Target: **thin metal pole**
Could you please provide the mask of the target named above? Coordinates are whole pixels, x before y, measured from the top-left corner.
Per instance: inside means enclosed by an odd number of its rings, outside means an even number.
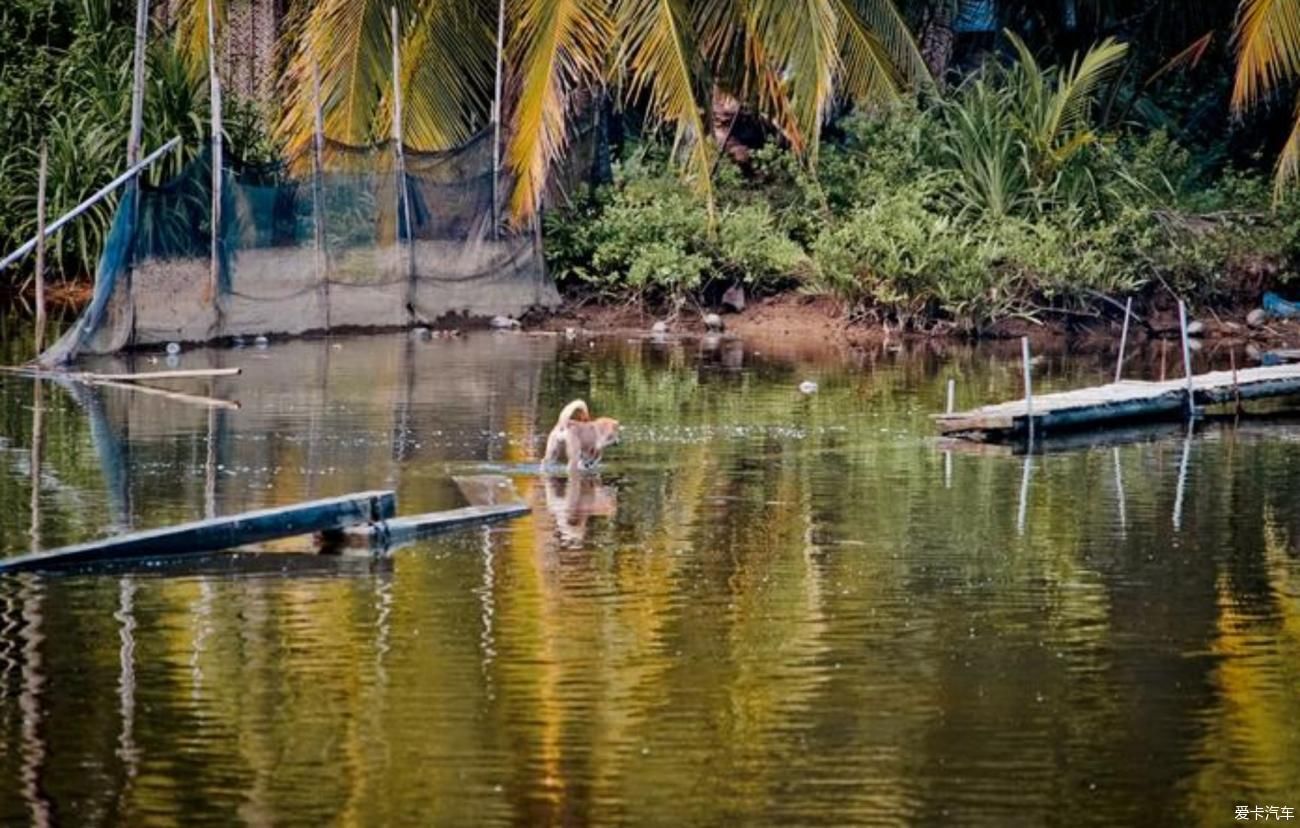
[[[44,233],[33,237],[0,261],[0,272],[21,259],[36,248],[39,239],[50,237],[68,223],[83,213],[123,184],[129,181],[158,160],[164,154],[180,144],[181,139],[178,135],[138,163],[132,166],[112,181],[45,228]]]
[[[1179,304],[1179,316],[1183,358],[1185,373],[1188,411],[1189,417],[1195,417],[1196,413],[1189,337],[1187,331],[1186,304],[1180,299]]]
[[[45,241],[46,191],[48,168],[48,151],[46,143],[42,140],[39,162],[37,202],[37,236],[36,257],[34,277],[35,281],[35,354],[39,358],[44,349],[46,319],[44,266],[45,262]]]
[[[406,255],[408,286],[406,306],[409,316],[414,320],[414,265],[409,191],[406,176],[404,159],[400,48],[400,30],[397,6],[393,4],[390,9],[392,48],[392,62],[394,99],[392,133],[395,153],[398,215],[397,222],[397,242],[401,245],[401,224],[405,222],[407,237]]]
[[[1126,348],[1132,311],[1133,298],[1129,297],[1126,303],[1124,319],[1121,340],[1117,362],[1115,376],[1115,383],[1119,383],[1122,378],[1123,369],[1126,353]]]
[[[319,67],[318,63],[313,56],[312,71],[314,122],[313,149],[313,216],[317,277],[323,287],[325,306],[325,328],[329,329],[331,316],[325,238],[323,191],[323,163],[324,135],[323,114],[321,101]]]
[[[36,378],[33,387],[32,430],[32,439],[30,465],[31,481],[30,511],[31,523],[30,527],[31,549],[34,553],[42,548],[41,532],[41,504],[40,500],[42,468],[45,442],[43,423],[44,404],[43,393],[43,380]]]
[[[1022,536],[1026,533],[1028,501],[1032,468],[1032,451],[1025,455],[1022,467],[1022,477],[1018,503],[1017,522],[1017,535]]]
[[[496,50],[495,88],[492,115],[494,130],[493,147],[492,210],[493,236],[494,240],[499,239],[500,224],[499,203],[501,156],[503,65],[504,31],[505,23],[505,0],[499,0],[498,11]]]
[[[955,410],[955,378],[949,378],[947,384],[946,414],[952,414]]]
[[[207,33],[211,115],[211,166],[212,180],[210,271],[209,292],[219,323],[221,315],[220,300],[220,281],[222,262],[222,194],[223,158],[221,88],[216,55],[216,34],[213,1],[206,0],[207,18]]]
[[[1034,437],[1034,419],[1030,346],[1028,337],[1022,337],[1022,351],[1023,373],[1028,429],[1029,446],[1031,451]]]
[[[139,160],[142,139],[145,74],[145,53],[147,44],[149,0],[138,0],[134,34],[133,73],[130,124],[127,148],[127,167],[134,166]]]
[[[1121,531],[1126,533],[1127,527],[1126,499],[1121,467],[1120,448],[1117,446],[1113,448],[1113,457],[1116,491]]]

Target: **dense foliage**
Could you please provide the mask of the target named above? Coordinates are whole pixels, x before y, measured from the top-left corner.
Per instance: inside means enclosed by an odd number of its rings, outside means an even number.
[[[790,286],[841,297],[854,311],[896,324],[947,325],[973,331],[1009,317],[1038,318],[1050,313],[1091,314],[1111,298],[1153,290],[1220,300],[1240,290],[1242,273],[1264,270],[1283,278],[1290,267],[1298,216],[1288,204],[1272,210],[1266,173],[1202,164],[1165,132],[1129,125],[1105,129],[1097,105],[1098,92],[1122,48],[1106,43],[1063,70],[1042,68],[1020,44],[1012,64],[991,63],[945,99],[923,107],[905,105],[844,117],[815,172],[775,144],[757,153],[747,177],[728,165],[719,170],[717,219],[712,222],[705,203],[671,173],[652,139],[632,149],[612,182],[549,217],[547,251],[556,276],[573,285],[676,303],[686,294],[738,282],[768,290]]]

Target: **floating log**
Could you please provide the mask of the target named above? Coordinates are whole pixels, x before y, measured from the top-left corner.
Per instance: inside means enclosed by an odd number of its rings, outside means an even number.
[[[373,549],[387,549],[446,532],[469,527],[488,524],[528,514],[531,510],[529,506],[521,502],[482,506],[470,506],[449,510],[391,519],[379,524],[349,527],[340,532],[345,546],[368,546]],[[326,534],[325,542],[329,546],[335,539]]]
[[[101,539],[77,545],[0,560],[0,573],[65,569],[138,558],[198,555],[289,536],[335,531],[360,524],[380,523],[392,517],[395,511],[395,494],[391,491],[369,491],[282,507],[277,507]]]
[[[1259,400],[1300,394],[1300,365],[1281,365],[1233,371],[1212,372],[1181,379],[1161,382],[1124,381],[1085,389],[1034,396],[1032,414],[1035,428],[1062,430],[1108,427],[1123,422],[1158,421],[1185,416],[1190,405],[1218,405],[1241,400]],[[943,434],[978,439],[1005,439],[1026,434],[1031,410],[1024,399],[936,417],[937,426]]]

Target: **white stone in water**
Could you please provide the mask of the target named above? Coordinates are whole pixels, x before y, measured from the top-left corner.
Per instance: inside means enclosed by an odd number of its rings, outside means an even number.
[[[799,385],[799,391],[806,395],[816,394],[819,389],[818,383],[810,380],[806,380]]]
[[[181,347],[179,343],[175,342],[169,342],[166,346],[166,353],[175,356],[181,352]]]
[[[411,337],[419,339],[430,339],[432,335],[428,327],[418,326],[411,330]]]
[[[704,316],[704,324],[709,330],[716,331],[720,331],[724,329],[725,325],[721,317],[715,313],[709,313]]]
[[[652,333],[659,335],[666,334],[668,331],[668,324],[661,320],[655,322],[652,327]]]
[[[1205,327],[1204,323],[1198,320],[1192,320],[1187,325],[1187,333],[1189,337],[1200,337],[1205,335]]]
[[[263,335],[260,335],[255,338],[254,343],[256,347],[261,348],[265,348],[269,345],[269,341],[267,337]]]
[[[1251,327],[1261,327],[1267,322],[1267,313],[1262,308],[1258,308],[1251,311],[1247,317],[1247,324]]]
[[[502,330],[513,329],[519,327],[520,323],[516,320],[510,317],[498,315],[491,318],[490,322],[490,326],[495,329]]]

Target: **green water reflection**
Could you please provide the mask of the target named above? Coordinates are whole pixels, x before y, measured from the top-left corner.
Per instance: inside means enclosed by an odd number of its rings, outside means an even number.
[[[1228,824],[1238,804],[1300,807],[1300,502],[1300,426],[1209,428],[1187,441],[1177,428],[1136,444],[1033,457],[944,453],[929,424],[953,375],[963,404],[1016,394],[1020,369],[1013,350],[807,352],[767,345],[585,341],[486,333],[452,341],[373,336],[182,354],[181,366],[242,366],[241,378],[179,385],[186,392],[239,400],[240,410],[217,410],[109,390],[0,378],[0,554],[357,489],[395,487],[404,513],[460,505],[450,474],[506,472],[535,509],[530,518],[403,548],[384,560],[311,556],[302,540],[276,544],[255,573],[230,567],[155,574],[0,579],[0,822],[46,819],[63,823],[550,824]],[[537,475],[534,463],[553,415],[575,395],[626,425],[601,474],[574,484]],[[1042,387],[1070,387],[1105,377],[1107,359],[1057,355],[1038,365]],[[1159,372],[1154,349],[1133,370]],[[795,390],[808,377],[821,385],[811,398]],[[154,369],[144,356],[116,367]]]

